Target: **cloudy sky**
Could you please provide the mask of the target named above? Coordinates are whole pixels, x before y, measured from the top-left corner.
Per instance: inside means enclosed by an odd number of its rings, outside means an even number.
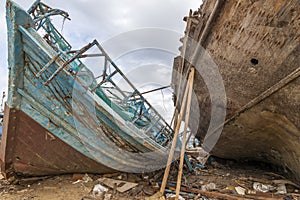
[[[180,53],[177,50],[180,45],[178,41],[182,35],[186,24],[181,20],[188,13],[189,9],[197,10],[202,0],[151,0],[153,1],[145,0],[112,0],[108,1],[104,0],[75,0],[69,1],[43,0],[53,8],[60,8],[70,13],[71,21],[67,21],[62,25],[62,19],[58,18],[54,19],[59,23],[59,30],[61,30],[65,38],[71,43],[74,48],[80,48],[96,38],[105,48],[111,56],[121,67],[123,71],[132,77],[139,77],[136,81],[141,90],[152,88],[148,85],[152,85],[160,86],[169,84],[173,57]],[[0,8],[0,91],[7,91],[7,55],[6,32],[5,9],[5,1],[1,1]],[[34,0],[14,0],[24,8],[28,9]],[[141,67],[146,70],[136,70]],[[146,80],[142,77],[148,77]]]

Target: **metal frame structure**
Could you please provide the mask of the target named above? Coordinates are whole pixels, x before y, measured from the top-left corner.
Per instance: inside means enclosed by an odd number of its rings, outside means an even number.
[[[151,105],[128,79],[120,69],[109,56],[96,39],[79,50],[72,50],[71,46],[59,32],[51,22],[50,17],[56,15],[62,16],[64,19],[70,19],[67,12],[57,9],[53,9],[39,0],[37,0],[28,11],[28,12],[33,18],[37,32],[41,29],[45,31],[43,38],[57,51],[57,55],[52,58],[36,75],[36,77],[41,78],[41,76],[48,67],[55,63],[58,58],[61,58],[64,62],[44,83],[44,85],[48,85],[62,70],[66,70],[76,77],[76,80],[83,82],[85,81],[80,78],[80,72],[86,71],[90,72],[89,68],[84,63],[82,59],[86,58],[101,57],[105,59],[101,65],[103,66],[103,73],[97,76],[93,76],[93,83],[87,89],[101,97],[97,91],[98,90],[105,93],[105,95],[109,98],[111,106],[116,106],[126,111],[134,113],[134,117],[129,120],[137,127],[144,130],[146,134],[150,132],[156,133],[150,137],[163,146],[164,146],[170,141],[173,136],[174,132],[171,127],[157,111]],[[119,87],[115,80],[117,76],[122,78],[124,82],[129,86],[124,90]],[[85,53],[92,48],[95,46],[100,53],[92,54]],[[141,121],[143,122],[141,126]]]

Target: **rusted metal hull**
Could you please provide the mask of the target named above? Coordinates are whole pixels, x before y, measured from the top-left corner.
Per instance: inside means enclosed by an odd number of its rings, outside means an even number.
[[[234,0],[224,1],[216,0],[214,1],[205,1],[198,11],[190,14],[186,19],[192,21],[187,25],[186,34],[195,41],[200,43],[209,54],[218,67],[224,83],[227,97],[227,115],[222,135],[213,149],[212,154],[225,158],[258,160],[275,164],[283,167],[300,181],[300,80],[299,76],[300,50],[300,5],[298,0],[286,1],[263,0],[253,1],[240,1]],[[192,113],[190,125],[192,129],[199,126],[195,131],[200,139],[204,139],[210,120],[211,105],[209,95],[201,75],[197,73],[194,87],[199,104],[195,106],[201,110],[200,121],[196,112]],[[186,49],[186,58],[191,58],[196,50],[192,47],[187,49],[183,46],[181,50]],[[177,56],[174,65],[174,71],[179,71],[183,60]],[[178,86],[178,77],[173,76],[173,83],[177,92]],[[196,61],[198,66],[205,65],[201,59]],[[186,73],[188,64],[184,64],[183,73]]]
[[[60,174],[73,173],[106,173],[115,171],[87,157],[73,148],[51,133],[22,111],[10,108],[6,105],[5,110],[5,122],[3,128],[5,133],[2,138],[0,155],[2,172],[6,174],[7,177],[18,174],[36,176]]]

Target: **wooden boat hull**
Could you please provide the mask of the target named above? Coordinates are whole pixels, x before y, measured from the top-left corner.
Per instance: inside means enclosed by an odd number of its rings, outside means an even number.
[[[96,40],[77,51],[73,51],[70,45],[53,26],[49,17],[55,12],[68,16],[65,12],[57,9],[52,9],[38,0],[30,10],[39,9],[30,17],[30,11],[26,12],[15,3],[7,0],[8,51],[9,77],[8,99],[5,111],[5,118],[0,155],[2,173],[7,177],[15,175],[35,176],[68,173],[105,173],[117,171],[132,172],[143,172],[156,170],[165,166],[168,147],[172,137],[172,129],[128,80]],[[95,56],[104,57],[105,63],[105,68],[113,66],[113,70],[104,71],[103,80],[98,82],[93,74],[79,58],[88,57],[82,54],[94,45],[100,53]],[[109,98],[100,87],[107,82],[116,85],[113,78],[114,74],[124,79],[122,83],[131,86],[131,91],[126,90],[126,95],[118,86],[108,87],[117,90],[123,99],[116,95]],[[40,14],[40,26],[50,33],[41,37],[37,27],[39,23],[33,19]],[[81,71],[75,71],[74,67],[84,70],[81,77]],[[53,41],[49,40],[50,35],[57,40]],[[43,10],[51,13],[41,14]],[[157,138],[149,137],[154,133]],[[96,63],[98,68],[102,63]],[[49,32],[48,27],[53,27]],[[95,57],[94,53],[91,57]]]
[[[37,176],[72,173],[99,173],[99,174],[112,172],[116,171],[96,162],[96,161],[87,157],[73,148],[51,133],[22,111],[5,106],[5,122],[3,128],[4,136],[3,134],[0,155],[2,172],[8,177],[17,174]]]
[[[218,67],[225,87],[227,99],[227,115],[224,128],[220,138],[211,153],[217,156],[225,158],[258,160],[275,164],[284,168],[300,181],[300,80],[299,76],[300,50],[300,8],[299,1],[275,1],[271,0],[263,1],[224,1],[216,0],[214,1],[205,1],[198,11],[190,14],[186,19],[191,20],[186,29],[186,34],[204,47]],[[196,131],[199,138],[203,140],[209,124],[211,107],[209,95],[201,75],[197,73],[194,88],[200,105],[193,105],[201,109],[200,121],[197,113],[192,113],[190,128],[200,126]],[[183,60],[178,56],[174,63],[174,71],[179,72]],[[183,46],[181,50],[186,49],[187,60],[191,58],[196,50],[192,48],[187,49]],[[178,87],[178,77],[172,77],[176,91]],[[197,60],[198,66],[205,65],[201,60]],[[184,74],[186,74],[188,64],[184,64]]]

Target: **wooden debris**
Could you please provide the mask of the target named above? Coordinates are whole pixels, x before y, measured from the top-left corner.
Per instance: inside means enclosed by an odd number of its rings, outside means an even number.
[[[257,195],[243,195],[245,196],[240,195],[236,195],[224,194],[219,192],[213,191],[214,192],[203,191],[198,189],[190,188],[186,188],[182,187],[181,190],[181,191],[191,193],[199,194],[209,198],[214,198],[232,200],[248,200],[252,199],[259,200],[276,200],[284,198],[282,196],[274,197],[267,197],[265,196],[261,197]],[[168,187],[168,189],[175,190],[175,188],[173,187]]]
[[[153,195],[149,197],[146,197],[145,200],[165,200],[165,199],[164,195],[160,192],[158,192]]]
[[[291,185],[299,189],[300,189],[300,185],[297,184],[289,180],[283,180],[285,179],[277,180],[268,180],[256,178],[250,177],[240,177],[239,180],[244,181],[260,182],[261,183],[270,184],[274,183],[275,184],[286,184]]]
[[[5,178],[0,172],[0,180],[6,179]]]
[[[74,181],[81,180],[84,176],[84,174],[73,174],[71,180]]]
[[[105,185],[113,189],[115,188],[118,192],[123,193],[137,186],[139,184],[130,182],[120,180],[116,180],[107,178],[100,178],[99,181]]]
[[[192,89],[192,85],[194,78],[194,68],[191,68],[191,71],[189,75],[188,81],[184,94],[183,98],[182,103],[179,114],[177,123],[176,124],[175,132],[173,138],[172,144],[169,155],[166,167],[160,190],[160,193],[163,194],[166,186],[169,174],[171,165],[173,158],[175,150],[177,143],[178,136],[182,120],[184,115],[184,111],[188,112],[189,108],[190,107],[186,107],[186,104],[190,104],[190,103],[186,101],[190,100],[189,98],[189,91],[193,90]],[[181,177],[178,178],[181,180]]]
[[[121,173],[112,173],[110,174],[104,174],[103,177],[108,178],[116,177],[121,175]]]
[[[41,177],[33,177],[27,178],[17,179],[18,184],[23,185],[27,185],[32,184],[39,181],[42,181],[51,177],[53,176],[43,176]]]
[[[182,146],[181,151],[179,168],[178,173],[176,191],[176,195],[175,200],[179,199],[179,196],[181,184],[183,170],[184,158],[185,151],[186,145],[186,140],[187,134],[188,124],[190,113],[191,104],[192,94],[193,85],[194,77],[194,70],[192,67],[190,74],[191,73],[190,78],[188,84],[189,84],[189,88],[187,99],[188,97],[187,101],[185,117],[185,123],[183,135],[182,140]],[[178,122],[181,123],[181,121]]]
[[[281,180],[275,180],[271,181],[275,184],[279,184],[277,185],[284,184],[285,184],[293,186],[299,189],[300,189],[300,185],[297,184],[289,180],[285,180],[283,179]]]
[[[155,193],[157,190],[151,186],[147,186],[143,188],[143,191],[146,195],[150,195],[148,196],[155,194]]]
[[[248,190],[251,190],[249,188],[245,186],[245,184],[240,183],[238,180],[234,179],[233,181],[239,186]]]

